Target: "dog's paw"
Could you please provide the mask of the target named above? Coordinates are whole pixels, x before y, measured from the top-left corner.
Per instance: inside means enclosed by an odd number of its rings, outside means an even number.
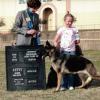
[[[60,88],[57,88],[53,91],[55,92],[59,92],[60,90]]]
[[[53,92],[55,93],[61,91],[59,90],[54,90]]]

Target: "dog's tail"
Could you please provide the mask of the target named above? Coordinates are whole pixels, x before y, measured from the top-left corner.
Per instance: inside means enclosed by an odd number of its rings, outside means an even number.
[[[89,71],[90,75],[91,73],[92,79],[96,80],[100,80],[100,73],[98,71],[97,73],[96,66],[95,68],[93,63],[92,63],[88,65]]]
[[[100,74],[98,74],[92,77],[94,80],[100,80]]]

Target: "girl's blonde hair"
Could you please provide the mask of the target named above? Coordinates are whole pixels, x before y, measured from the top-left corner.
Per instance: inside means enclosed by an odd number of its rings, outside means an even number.
[[[72,17],[72,21],[75,22],[76,20],[76,19],[72,14],[68,13],[64,16],[64,22],[66,19],[66,17]]]

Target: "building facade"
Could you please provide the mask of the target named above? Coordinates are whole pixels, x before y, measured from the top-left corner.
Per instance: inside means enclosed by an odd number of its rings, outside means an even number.
[[[100,27],[100,0],[39,0],[42,2],[42,6],[40,8],[37,13],[40,15],[40,19],[46,23],[40,24],[41,31],[45,31],[46,30],[50,31],[54,31],[59,28],[59,27],[63,25],[63,18],[67,11],[71,12],[77,19],[76,23],[74,24],[80,29],[99,29]],[[0,0],[0,20],[2,19],[4,21],[5,25],[0,27],[0,33],[4,32],[5,33],[9,32],[13,25],[17,12],[21,10],[26,9],[26,0]]]

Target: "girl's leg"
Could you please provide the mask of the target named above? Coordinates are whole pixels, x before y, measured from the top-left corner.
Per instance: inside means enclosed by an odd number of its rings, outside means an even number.
[[[73,90],[74,88],[74,75],[72,74],[68,74],[67,76],[66,74],[64,78],[63,76],[63,86],[69,89],[69,90]],[[65,53],[68,57],[69,58],[71,56],[75,55],[75,52],[73,51],[71,52],[65,52]]]
[[[72,74],[70,74],[66,77],[68,77],[68,82],[67,86],[68,84],[68,89],[71,90],[75,89],[74,88],[74,75]]]

